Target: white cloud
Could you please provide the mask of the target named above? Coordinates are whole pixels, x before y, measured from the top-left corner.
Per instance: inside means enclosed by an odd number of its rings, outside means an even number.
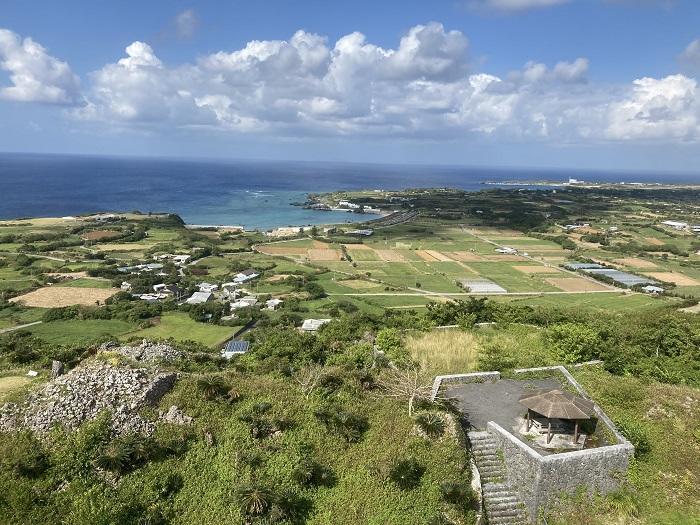
[[[0,87],[0,98],[24,102],[35,102],[66,105],[77,104],[80,100],[79,78],[73,74],[68,64],[48,54],[46,49],[29,37],[22,39],[19,35],[6,29],[0,29],[0,69],[8,71],[13,86]]]
[[[700,91],[695,80],[682,75],[673,75],[662,79],[644,78],[634,81],[632,90],[626,98],[610,105],[609,122],[606,136],[616,139],[649,139],[672,138],[684,140],[697,140],[700,135]]]
[[[683,52],[680,57],[681,61],[686,65],[691,67],[691,68],[700,70],[700,38],[694,40],[687,46]]]
[[[92,74],[87,106],[72,113],[79,118],[104,122],[109,126],[161,128],[211,128],[224,132],[263,133],[299,138],[307,136],[401,137],[440,140],[470,136],[559,143],[630,140],[698,141],[700,136],[697,125],[700,94],[693,79],[679,75],[662,79],[640,79],[629,85],[601,86],[587,81],[588,59],[579,58],[550,65],[534,62],[502,77],[484,72],[470,70],[467,38],[459,32],[445,30],[441,24],[431,23],[410,28],[394,49],[371,44],[361,32],[348,34],[331,43],[320,35],[298,30],[289,40],[250,41],[240,49],[204,55],[195,62],[172,67],[162,62],[149,45],[138,41],[126,47],[126,56]]]
[[[196,31],[199,25],[199,18],[196,12],[192,9],[188,9],[178,14],[175,19],[175,27],[178,37],[183,38],[191,38]]]

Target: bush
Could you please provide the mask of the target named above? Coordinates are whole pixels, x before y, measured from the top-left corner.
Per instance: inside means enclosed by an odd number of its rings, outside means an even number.
[[[217,375],[205,375],[197,379],[197,388],[206,400],[214,400],[228,393],[229,388],[222,377]]]
[[[320,486],[331,487],[336,484],[336,477],[332,469],[324,466],[308,458],[303,458],[293,472],[292,476],[295,481],[301,485],[309,487],[316,487]]]
[[[445,433],[445,421],[441,415],[434,413],[428,413],[426,414],[421,414],[416,417],[416,423],[421,430],[430,438],[439,438]]]
[[[323,409],[315,412],[315,416],[325,425],[327,429],[332,430],[339,435],[349,443],[355,442],[359,441],[364,433],[369,427],[367,418],[363,416],[344,410]]]
[[[397,486],[403,490],[409,490],[418,486],[425,470],[414,458],[404,460],[400,460],[394,463],[389,472],[389,477]]]
[[[620,431],[632,444],[635,448],[634,454],[636,458],[641,458],[650,452],[651,448],[651,442],[646,429],[643,425],[636,421],[629,419],[620,419],[615,422]]]
[[[7,434],[7,440],[0,443],[0,469],[5,470],[9,470],[20,476],[32,478],[41,475],[49,466],[48,458],[45,452],[42,443],[31,433],[26,431],[17,433]]]

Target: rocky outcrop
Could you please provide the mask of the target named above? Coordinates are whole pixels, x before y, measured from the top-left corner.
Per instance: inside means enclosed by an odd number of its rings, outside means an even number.
[[[38,432],[46,432],[58,424],[74,430],[84,422],[95,418],[104,411],[111,412],[114,432],[118,435],[135,432],[149,434],[154,430],[154,423],[144,419],[137,413],[142,407],[155,404],[173,385],[177,377],[175,373],[162,373],[157,370],[116,366],[98,361],[92,361],[52,380],[40,390],[30,395],[23,405],[9,404],[0,407],[0,430],[28,428]]]
[[[105,343],[100,346],[99,351],[106,351],[120,354],[137,361],[147,362],[170,361],[175,361],[183,357],[183,353],[170,345],[151,342],[147,340],[143,340],[141,344],[137,346],[122,346],[114,342]]]

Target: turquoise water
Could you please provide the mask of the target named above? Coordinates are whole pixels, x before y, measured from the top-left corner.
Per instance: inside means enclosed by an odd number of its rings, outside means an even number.
[[[226,162],[52,155],[0,154],[0,218],[61,216],[108,211],[175,212],[189,224],[242,225],[248,228],[266,228],[351,221],[356,215],[339,212],[320,212],[290,205],[294,202],[303,202],[309,192],[367,189],[399,189],[423,187],[450,187],[473,191],[484,189],[482,181],[543,180],[567,181],[569,177],[593,181],[625,181],[696,183],[700,180],[697,175],[584,172],[572,170],[528,170],[472,168],[468,167],[297,162],[230,161]]]

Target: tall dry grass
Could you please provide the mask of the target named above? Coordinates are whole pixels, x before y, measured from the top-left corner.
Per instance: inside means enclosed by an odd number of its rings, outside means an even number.
[[[478,351],[480,344],[477,338],[471,333],[455,329],[447,330],[442,329],[423,334],[409,335],[406,340],[406,346],[414,360],[419,363],[422,369],[435,375],[457,373],[463,373],[475,370],[477,361]]]

